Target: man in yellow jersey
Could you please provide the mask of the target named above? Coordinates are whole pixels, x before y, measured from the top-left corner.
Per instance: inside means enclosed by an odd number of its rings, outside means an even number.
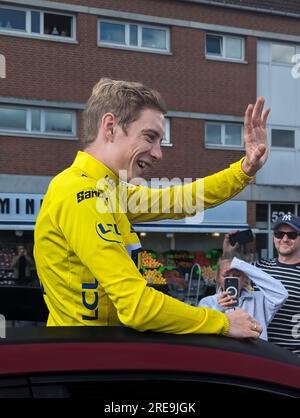
[[[145,169],[152,166],[162,158],[160,143],[163,137],[165,106],[159,93],[138,83],[102,79],[95,85],[84,112],[85,131],[83,152],[79,152],[72,165],[54,178],[50,184],[36,223],[34,253],[38,274],[45,292],[44,296],[49,310],[48,326],[85,325],[113,326],[123,324],[141,331],[148,330],[176,334],[193,333],[221,334],[239,338],[248,337],[258,338],[263,328],[244,311],[239,310],[225,314],[210,309],[193,307],[146,286],[138,268],[139,239],[132,229],[131,223],[184,217],[226,201],[241,191],[268,158],[266,123],[269,109],[263,112],[264,99],[260,97],[254,106],[249,104],[245,114],[244,137],[247,156],[221,172],[186,185],[154,190],[144,186],[136,186],[120,180],[125,171],[128,181],[143,176]]]

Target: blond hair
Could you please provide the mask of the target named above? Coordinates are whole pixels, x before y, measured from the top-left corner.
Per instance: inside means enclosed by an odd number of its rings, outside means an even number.
[[[127,133],[127,129],[130,124],[139,118],[141,111],[147,108],[152,108],[166,115],[166,106],[160,94],[156,91],[145,86],[142,83],[117,80],[113,80],[108,78],[102,78],[94,87],[91,95],[87,102],[84,112],[84,131],[83,146],[85,147],[96,139],[99,128],[99,124],[104,114],[110,112],[114,114],[118,123],[122,128],[125,133]]]

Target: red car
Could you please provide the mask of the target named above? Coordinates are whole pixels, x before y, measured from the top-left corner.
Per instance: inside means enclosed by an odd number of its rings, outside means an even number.
[[[222,397],[234,396],[251,398],[261,397],[267,399],[290,397],[300,397],[300,360],[291,353],[264,341],[238,340],[224,337],[203,335],[173,335],[147,332],[143,333],[123,327],[65,327],[57,328],[35,327],[33,328],[12,328],[7,330],[6,338],[0,339],[0,397],[50,397],[110,399],[123,399],[127,396],[135,400],[162,400],[191,401],[201,403],[210,398],[218,399]]]

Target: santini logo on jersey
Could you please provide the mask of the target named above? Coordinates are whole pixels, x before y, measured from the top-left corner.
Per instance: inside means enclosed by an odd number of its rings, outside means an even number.
[[[103,192],[95,190],[92,190],[88,191],[84,191],[78,192],[76,196],[77,196],[77,203],[79,203],[84,200],[93,198],[95,197],[106,198],[103,193]]]

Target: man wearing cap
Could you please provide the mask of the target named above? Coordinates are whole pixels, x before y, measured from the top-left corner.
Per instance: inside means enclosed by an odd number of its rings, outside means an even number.
[[[269,341],[277,344],[293,352],[300,357],[300,258],[299,254],[300,248],[300,217],[290,214],[286,214],[278,219],[274,226],[274,245],[278,252],[278,257],[270,260],[259,260],[255,265],[282,282],[288,293],[288,298],[280,310],[278,310],[269,326],[268,331]]]
[[[300,248],[300,217],[288,213],[278,219],[274,226],[274,234],[273,238],[275,247],[278,252],[278,258],[268,259],[263,259],[256,262],[255,265],[276,279],[280,280],[288,292],[288,297],[284,304],[276,313],[268,328],[268,341],[276,344],[291,351],[300,357],[300,258],[299,254]],[[237,231],[233,231],[225,235],[223,246],[223,252],[228,254],[237,249],[238,244],[231,246],[229,240],[230,235]]]

